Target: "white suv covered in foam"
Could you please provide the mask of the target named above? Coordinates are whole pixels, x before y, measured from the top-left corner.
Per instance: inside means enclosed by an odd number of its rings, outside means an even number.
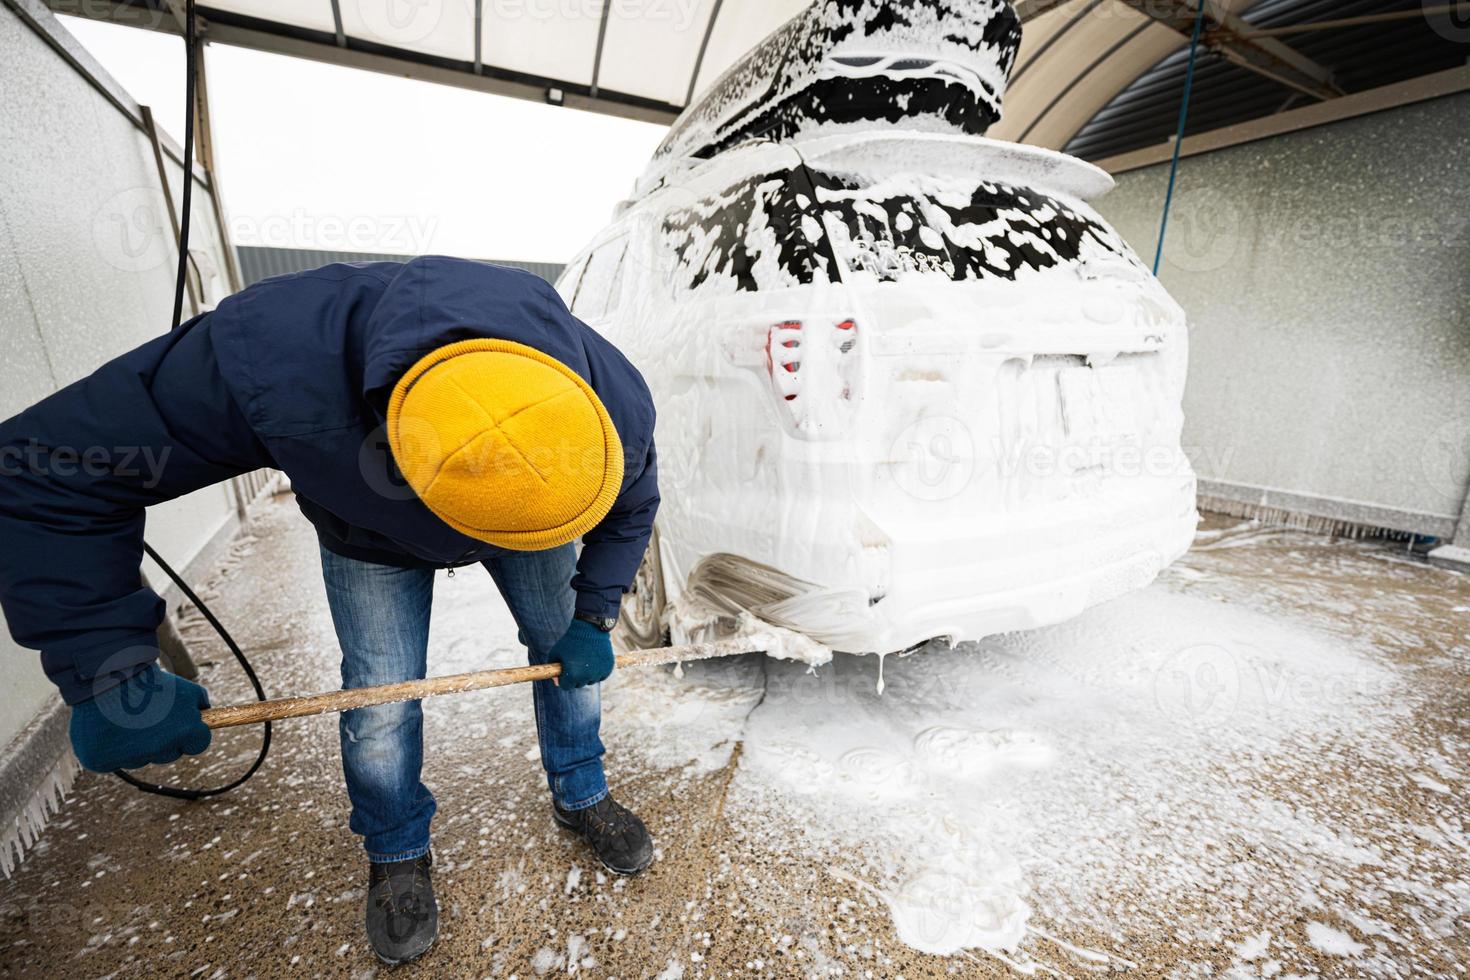
[[[1055,152],[974,137],[889,131],[741,145],[677,170],[632,204],[568,267],[557,286],[575,313],[615,342],[643,372],[656,398],[662,496],[656,538],[624,609],[623,637],[638,646],[688,638],[743,609],[842,651],[888,653],[943,636],[955,641],[1056,622],[1149,581],[1189,546],[1196,523],[1195,478],[1180,446],[1187,337],[1183,312],[1126,245],[1084,201],[1112,187],[1107,174]]]

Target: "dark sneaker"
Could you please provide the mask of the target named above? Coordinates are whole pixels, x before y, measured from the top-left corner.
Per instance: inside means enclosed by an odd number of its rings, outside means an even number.
[[[557,823],[578,833],[586,839],[604,866],[616,874],[631,875],[642,871],[652,862],[654,851],[652,838],[642,821],[630,811],[608,796],[592,806],[568,812],[553,804],[554,817]]]
[[[395,965],[413,960],[428,950],[437,937],[438,911],[431,880],[432,855],[413,860],[371,864],[366,910],[366,930],[371,944],[378,957],[386,964]]]

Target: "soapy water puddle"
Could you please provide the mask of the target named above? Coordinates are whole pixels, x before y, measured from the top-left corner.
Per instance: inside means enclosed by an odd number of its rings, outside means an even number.
[[[1286,593],[1259,596],[1261,611],[1191,591],[1219,574],[1204,556],[1144,591],[1107,604],[1061,626],[889,660],[881,696],[877,659],[841,655],[821,667],[764,658],[686,665],[684,727],[664,731],[691,759],[710,756],[697,733],[742,746],[724,814],[736,830],[780,858],[810,862],[886,910],[898,940],[919,952],[1006,965],[1020,973],[1067,975],[1135,966],[1134,941],[1175,943],[1163,961],[1238,978],[1303,973],[1378,976],[1430,971],[1470,912],[1463,789],[1413,771],[1417,760],[1463,743],[1416,727],[1424,697],[1410,666],[1313,609],[1291,616]],[[669,673],[622,678],[619,701],[641,698],[644,687],[678,700]],[[1311,939],[1325,928],[1345,937],[1329,951]]]

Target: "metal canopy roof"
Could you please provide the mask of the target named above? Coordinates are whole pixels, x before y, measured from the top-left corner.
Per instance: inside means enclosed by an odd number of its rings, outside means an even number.
[[[1326,21],[1348,21],[1400,11],[1417,15],[1396,20],[1370,20],[1337,28],[1279,35],[1279,39],[1307,58],[1329,69],[1336,86],[1349,95],[1466,64],[1470,56],[1470,16],[1457,33],[1446,20],[1423,16],[1424,9],[1436,0],[1262,0],[1242,16],[1249,24],[1262,29],[1288,28]],[[1118,93],[1064,144],[1065,151],[1091,159],[1101,159],[1166,140],[1174,135],[1187,61],[1187,47],[1182,47],[1155,64]],[[1310,104],[1319,100],[1212,54],[1199,63],[1186,135],[1193,135]]]
[[[766,35],[806,6],[811,0],[497,0],[197,0],[196,9],[209,40],[657,122],[670,123],[698,91]],[[183,7],[177,0],[45,0],[54,12],[176,32],[180,23],[168,7]]]
[[[1204,132],[1463,65],[1470,56],[1470,3],[1456,22],[1441,0],[1207,0],[1204,42],[1186,135]],[[1175,134],[1196,0],[1023,0],[1017,5],[1025,23],[1022,45],[1005,102],[1005,116],[988,135],[1052,147],[1095,161],[1166,141]]]
[[[210,40],[667,124],[752,45],[809,4],[808,0],[226,0],[199,0],[197,8]],[[1203,132],[1465,64],[1470,53],[1470,3],[1456,21],[1441,0],[1207,0],[1205,42],[1188,133]],[[1001,119],[988,135],[1060,149],[1094,160],[1163,142],[1173,135],[1196,0],[1017,0],[1026,28]],[[45,0],[54,11],[177,32],[179,0]]]

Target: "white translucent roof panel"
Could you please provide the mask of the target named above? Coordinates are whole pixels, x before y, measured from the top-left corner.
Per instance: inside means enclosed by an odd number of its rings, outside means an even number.
[[[694,87],[696,97],[723,72],[767,35],[793,16],[810,5],[811,0],[725,0],[710,38],[702,66]]]
[[[300,55],[341,64],[666,123],[757,43],[810,5],[813,0],[477,0],[338,0],[345,44],[338,45],[332,0],[198,0],[214,41]],[[1097,110],[1170,51],[1187,42],[1178,31],[1150,22],[1132,0],[1021,0],[1022,11],[1046,10],[1025,23],[1018,65],[1020,75],[1006,96],[1003,118],[990,135],[1062,147]],[[114,0],[81,5],[83,16],[107,18],[146,7]],[[1212,7],[1239,13],[1263,0],[1212,0]],[[475,11],[480,10],[480,72],[475,72]],[[254,19],[241,25],[238,15]]]
[[[335,24],[330,0],[199,0],[199,5],[292,26],[334,33]],[[347,6],[352,5],[352,0],[348,0]]]
[[[474,0],[434,0],[430,2],[405,2],[401,0],[342,0],[340,7],[344,32],[347,36],[389,46],[462,61],[473,60]],[[492,2],[486,6],[493,8],[497,5]]]
[[[615,2],[610,6],[599,77],[599,86],[683,105],[705,29],[716,6],[715,0],[688,0],[682,3],[632,5]]]
[[[485,64],[541,77],[583,85],[590,85],[600,22],[600,12],[596,3],[566,3],[565,8],[576,16],[565,16],[556,12],[559,8],[537,0],[523,2],[486,0],[482,19],[482,59]]]

